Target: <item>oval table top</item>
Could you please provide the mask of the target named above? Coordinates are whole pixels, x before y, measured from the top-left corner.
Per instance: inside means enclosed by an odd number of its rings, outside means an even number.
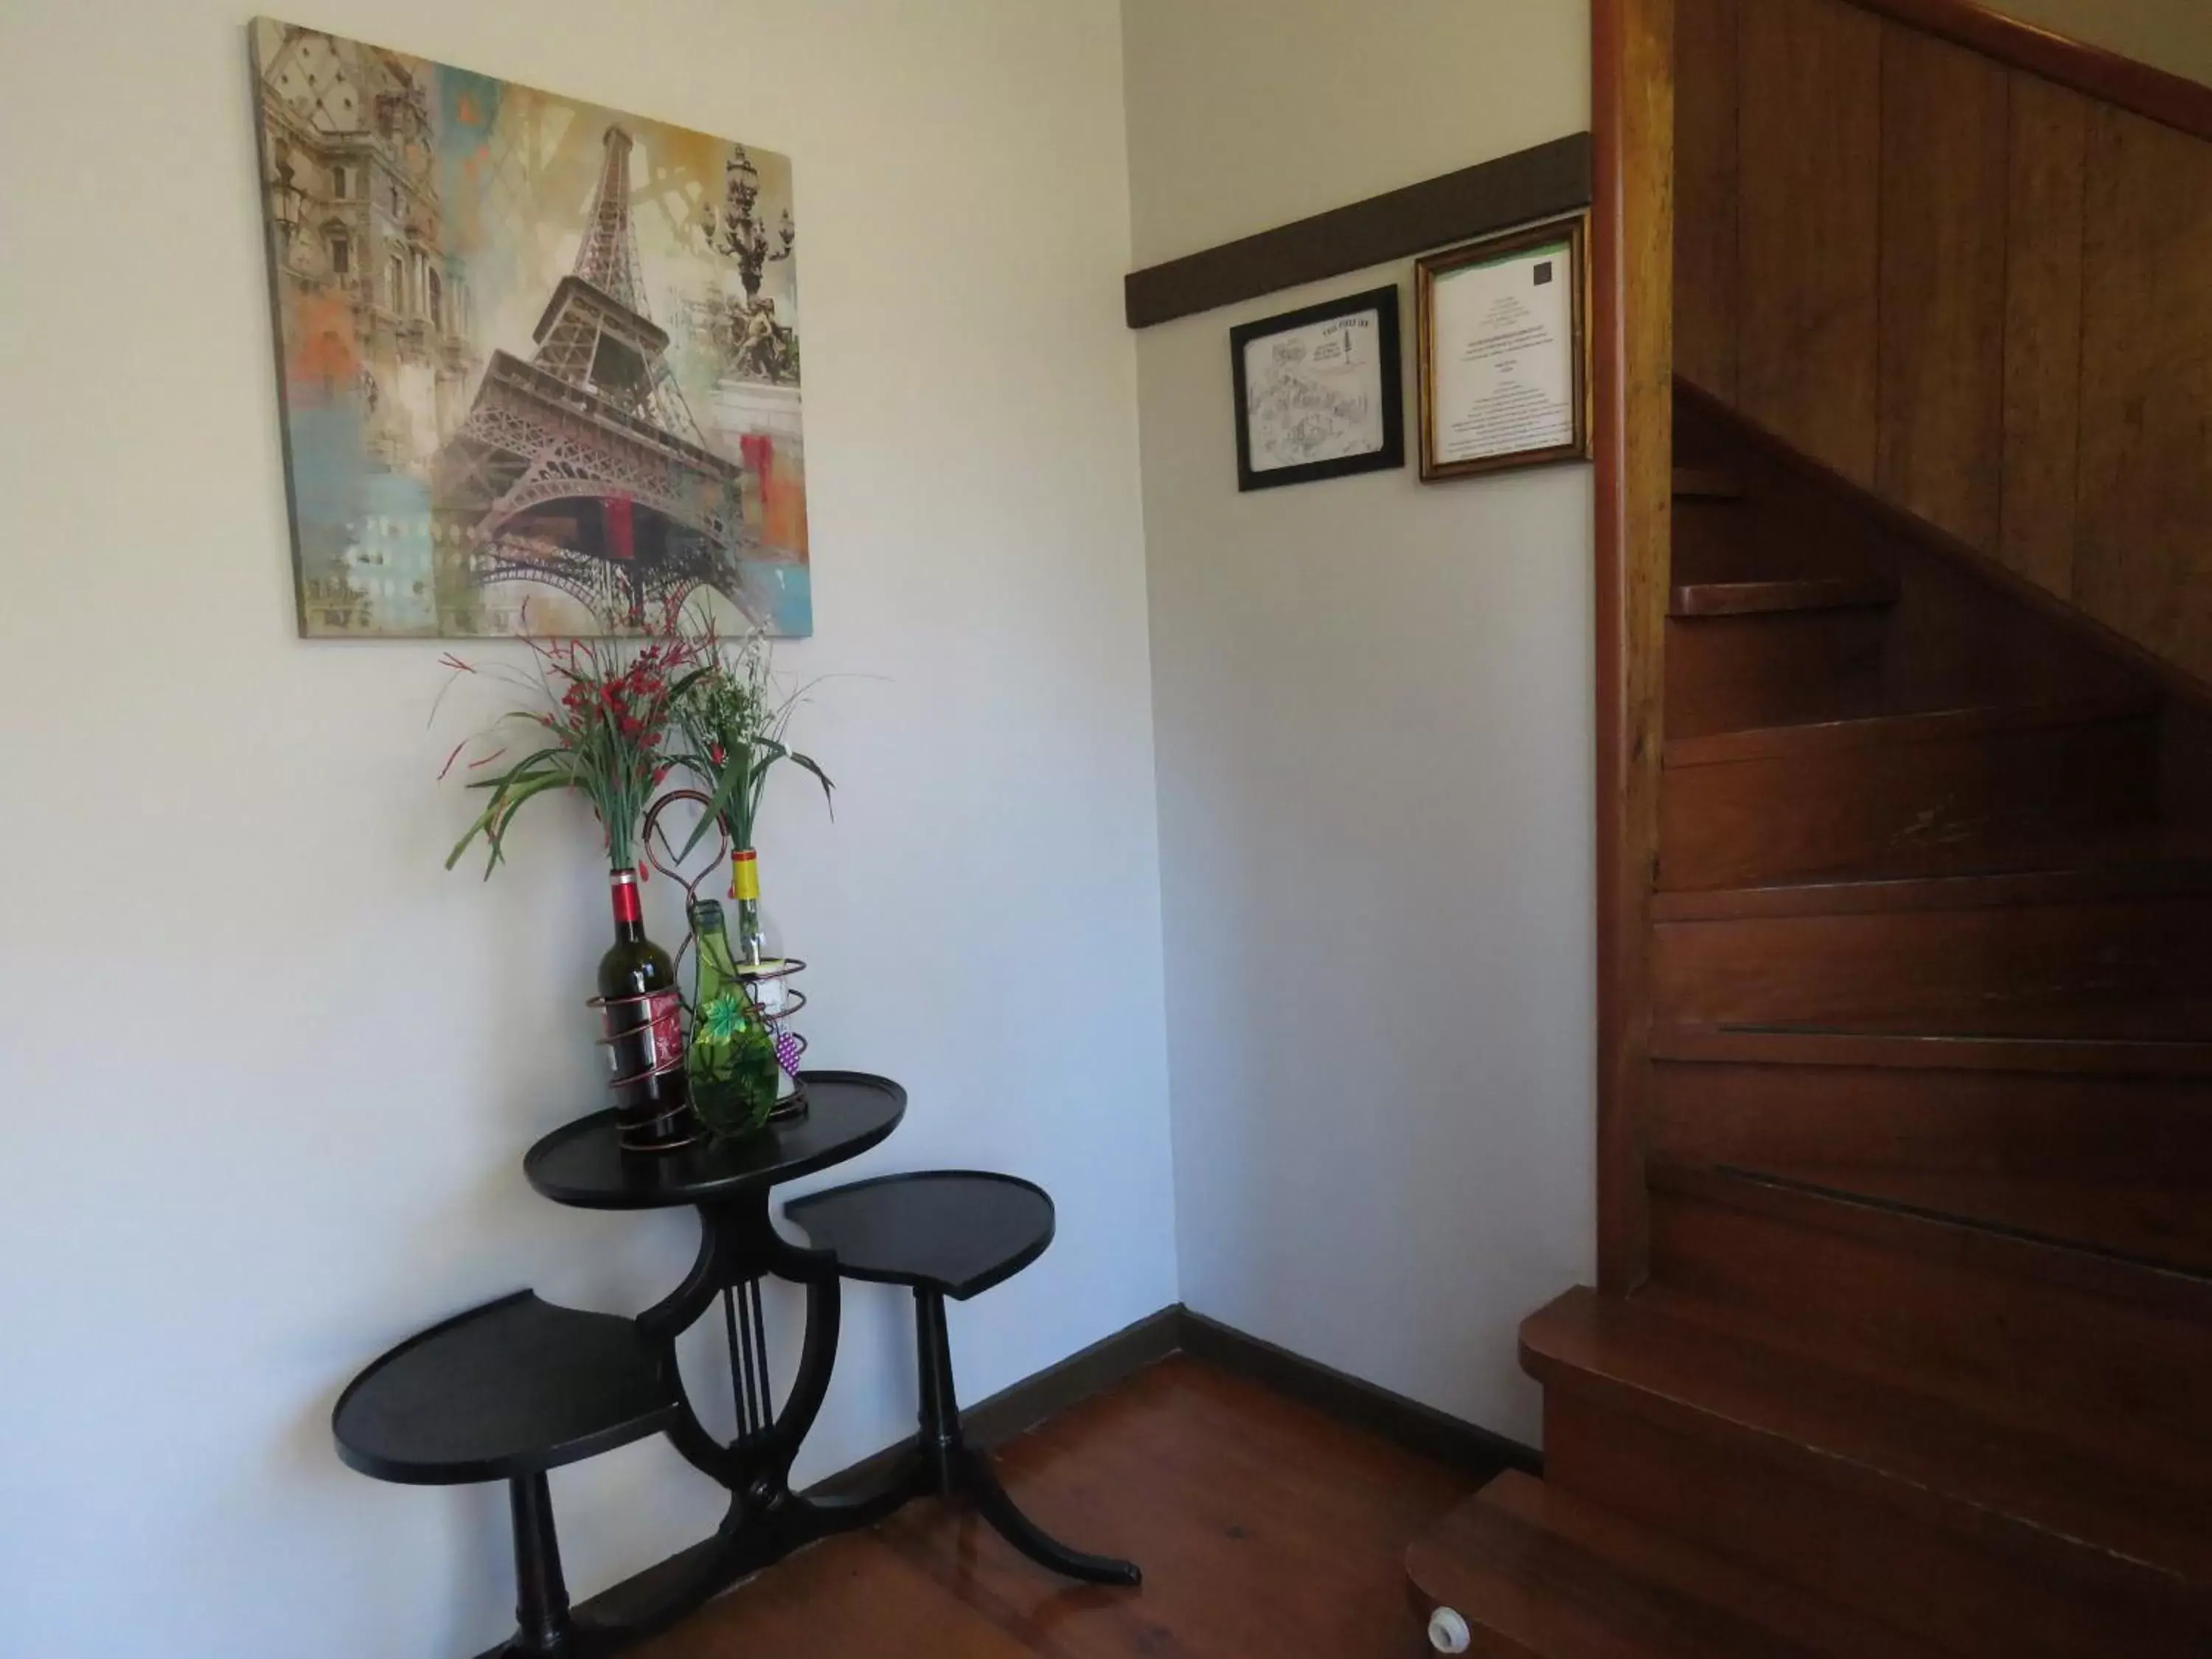
[[[719,1202],[753,1193],[858,1156],[886,1139],[902,1119],[907,1097],[902,1086],[885,1078],[859,1073],[810,1070],[803,1074],[810,1100],[807,1115],[739,1141],[705,1141],[668,1153],[624,1152],[619,1146],[612,1108],[575,1121],[542,1137],[525,1156],[525,1173],[533,1189],[555,1201],[577,1207],[611,1210],[646,1209]]]

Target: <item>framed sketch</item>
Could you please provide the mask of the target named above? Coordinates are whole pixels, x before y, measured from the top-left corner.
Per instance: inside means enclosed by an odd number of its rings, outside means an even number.
[[[1590,452],[1588,386],[1586,216],[1576,216],[1425,257],[1416,265],[1421,479],[1428,482],[1510,468],[1588,459]]]
[[[1238,326],[1231,332],[1239,490],[1247,491],[1403,466],[1403,402],[1397,289],[1394,286],[1370,290]]]

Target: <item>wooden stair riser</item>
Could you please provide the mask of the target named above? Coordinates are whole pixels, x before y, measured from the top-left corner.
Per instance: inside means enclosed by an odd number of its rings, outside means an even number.
[[[2116,1182],[2166,1181],[2204,1187],[2212,1206],[2212,1086],[2205,1079],[1930,1068],[1662,1061],[1655,1066],[1650,1146],[1672,1161],[1761,1168],[1827,1164]]]
[[[1437,1606],[1454,1607],[1471,1623],[1474,1652],[1534,1652],[1583,1659],[1648,1659],[1690,1652],[1704,1659],[1938,1659],[1935,1651],[1716,1556],[1583,1503],[1530,1476],[1507,1473],[1444,1517],[1407,1553],[1408,1578],[1425,1614]]]
[[[1761,616],[1723,616],[1671,619],[1667,625],[1665,711],[1668,735],[1676,737],[1812,720],[1832,701],[1834,684],[1873,678],[1880,672],[1886,626],[1885,612],[1871,606]]]
[[[1814,1196],[1751,1190],[1755,1209],[1674,1189],[1662,1182],[1651,1194],[1651,1273],[1668,1309],[1854,1370],[1893,1365],[1936,1391],[2025,1421],[2075,1413],[2113,1449],[2153,1450],[2167,1437],[2193,1457],[2212,1459],[2203,1379],[2212,1376],[2212,1283],[1939,1223],[1878,1212]]]
[[[2212,1099],[2203,1079],[1942,1069],[1661,1062],[1654,1066],[1649,1146],[1668,1161],[1771,1172],[1985,1224],[2212,1275]]]
[[[2157,749],[2154,721],[2127,719],[1964,735],[1920,742],[1838,747],[1667,769],[1660,798],[1659,885],[1666,889],[1708,889],[1799,878],[1830,871],[1870,867],[1932,848],[1989,848],[2148,823],[2156,805]]]
[[[2212,1632],[2172,1597],[2136,1595],[2103,1570],[2096,1552],[2051,1540],[2050,1559],[2027,1559],[1946,1516],[1940,1499],[1903,1483],[1840,1484],[1816,1454],[1711,1421],[1688,1429],[1547,1382],[1545,1413],[1546,1482],[1877,1620],[1900,1618],[1910,1634],[1966,1656],[2002,1654],[2045,1659],[2201,1659]]]
[[[2186,1000],[2212,990],[2212,896],[1662,922],[1654,928],[1654,1015],[1662,1020],[1747,1026],[1852,1026],[1966,1035],[2038,1029],[2047,1016],[2077,1034],[2189,1038],[2201,1035],[2201,1013]],[[2114,1007],[2109,1024],[2094,1011]]]

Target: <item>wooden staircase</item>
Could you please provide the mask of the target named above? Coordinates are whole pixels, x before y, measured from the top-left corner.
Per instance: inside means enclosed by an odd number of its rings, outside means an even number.
[[[1650,920],[1652,1091],[1642,1123],[1649,1279],[1624,1297],[1577,1289],[1523,1323],[1522,1363],[1545,1387],[1545,1478],[1497,1480],[1408,1553],[1417,1597],[1465,1617],[1476,1653],[1583,1659],[1686,1656],[2129,1659],[2212,1656],[2212,841],[2194,807],[2212,770],[2201,705],[2087,629],[1994,582],[1942,543],[1692,395],[1677,404],[1677,477],[1656,887]]]

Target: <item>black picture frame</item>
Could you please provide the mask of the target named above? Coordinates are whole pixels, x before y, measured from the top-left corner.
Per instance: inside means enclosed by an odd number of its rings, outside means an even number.
[[[1239,493],[1404,467],[1405,460],[1404,373],[1400,325],[1400,289],[1394,284],[1340,297],[1233,327],[1230,333]],[[1246,349],[1250,342],[1334,319],[1368,313],[1376,313],[1379,389],[1383,427],[1382,447],[1375,451],[1255,471],[1252,463]]]

